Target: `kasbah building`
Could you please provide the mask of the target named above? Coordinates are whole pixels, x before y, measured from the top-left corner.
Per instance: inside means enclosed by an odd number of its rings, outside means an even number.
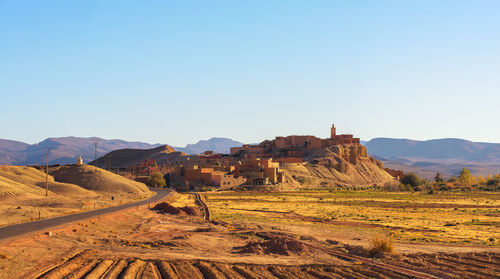
[[[193,160],[189,158],[180,165],[158,169],[165,174],[167,185],[190,184],[212,186],[223,189],[227,189],[244,185],[275,185],[286,181],[285,173],[279,168],[286,164],[304,164],[304,156],[308,152],[338,145],[360,144],[360,139],[350,134],[336,135],[336,127],[332,124],[330,138],[322,139],[309,135],[293,135],[285,137],[277,137],[272,141],[267,140],[257,145],[244,145],[240,147],[234,147],[230,149],[230,154],[215,154],[211,151],[206,151]],[[145,166],[149,165],[157,171],[156,162],[149,161],[141,164],[139,168],[135,167],[134,171],[139,171],[150,174],[152,170],[146,170]]]

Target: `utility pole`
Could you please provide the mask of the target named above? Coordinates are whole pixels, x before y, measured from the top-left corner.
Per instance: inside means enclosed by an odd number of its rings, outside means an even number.
[[[94,159],[94,163],[96,168],[95,170],[97,173],[97,166],[98,168],[97,159],[97,140],[95,140],[94,143],[95,150]]]
[[[46,155],[46,180],[45,184],[46,192],[46,196],[48,196],[48,156],[50,149],[48,149]]]

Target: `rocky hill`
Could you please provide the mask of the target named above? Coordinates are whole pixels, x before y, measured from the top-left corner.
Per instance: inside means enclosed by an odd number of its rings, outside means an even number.
[[[278,137],[274,140],[264,141],[256,145],[246,146],[240,149],[233,150],[235,155],[241,158],[253,157],[272,158],[276,161],[287,158],[290,160],[301,159],[306,163],[284,163],[284,169],[293,180],[292,182],[298,182],[301,187],[310,187],[314,188],[327,187],[348,187],[371,186],[376,185],[380,186],[394,181],[393,177],[384,170],[383,163],[369,156],[365,146],[359,143],[350,135],[335,136],[327,139],[322,139],[312,136],[294,136]]]
[[[163,145],[158,147],[150,149],[122,149],[113,151],[88,164],[93,165],[103,168],[117,168],[135,166],[140,164],[144,159],[154,159],[159,164],[164,164],[168,162],[172,163],[186,160],[190,157],[186,153],[178,151],[167,145]]]
[[[286,164],[285,169],[297,180],[305,186],[316,187],[320,186],[325,187],[334,187],[338,186],[347,187],[370,186],[376,185],[381,186],[389,182],[393,181],[393,177],[384,170],[382,162],[368,156],[365,147],[359,144],[351,144],[349,145],[340,145],[321,149],[310,153],[304,158],[309,162],[303,165],[297,164]]]

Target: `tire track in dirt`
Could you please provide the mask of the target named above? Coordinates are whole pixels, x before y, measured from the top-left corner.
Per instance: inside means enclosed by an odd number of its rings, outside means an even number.
[[[209,222],[210,220],[210,212],[208,207],[199,193],[194,193],[197,205],[198,203],[202,209],[205,221]]]

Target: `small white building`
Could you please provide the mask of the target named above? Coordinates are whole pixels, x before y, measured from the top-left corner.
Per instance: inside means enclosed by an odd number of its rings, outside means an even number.
[[[83,165],[83,160],[81,156],[82,155],[79,155],[76,162],[76,165],[80,166]]]

